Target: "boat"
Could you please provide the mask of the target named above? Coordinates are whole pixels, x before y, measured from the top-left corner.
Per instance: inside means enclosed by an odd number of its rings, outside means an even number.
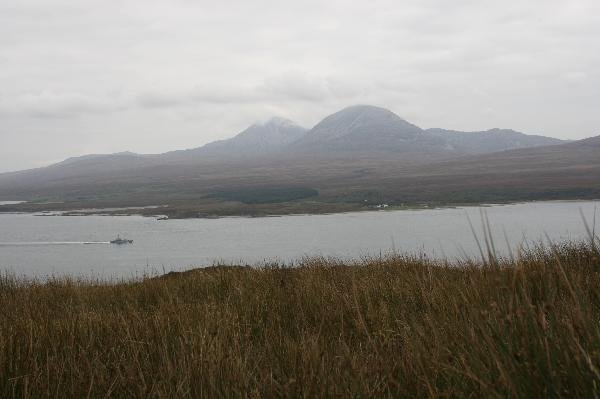
[[[111,244],[121,245],[126,244],[133,244],[133,240],[127,239],[123,239],[118,235],[116,239],[110,241]]]

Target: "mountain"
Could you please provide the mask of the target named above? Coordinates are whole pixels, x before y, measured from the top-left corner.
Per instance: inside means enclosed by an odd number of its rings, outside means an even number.
[[[498,129],[498,128],[477,132],[464,132],[435,128],[426,130],[426,134],[432,135],[441,139],[447,143],[447,149],[465,154],[481,154],[523,148],[536,147],[548,145],[553,145],[566,143],[566,141],[548,137],[536,135],[528,135],[509,129]]]
[[[600,136],[590,138],[563,144],[518,149],[461,157],[439,162],[434,162],[403,170],[399,176],[388,179],[385,185],[381,185],[395,201],[410,203],[432,202],[443,203],[504,202],[509,201],[567,199],[600,199]]]
[[[91,165],[103,163],[110,163],[114,165],[124,162],[128,162],[134,160],[139,160],[147,158],[149,156],[128,151],[110,154],[91,154],[69,158],[61,162],[54,164],[55,167],[76,164],[81,165],[86,164]]]
[[[485,169],[487,162],[494,162],[495,157],[514,149],[538,149],[552,159],[562,159],[561,168],[576,163],[581,159],[589,160],[590,147],[595,141],[566,144],[561,140],[540,136],[532,136],[510,130],[494,129],[482,132],[461,132],[439,129],[423,129],[404,120],[391,111],[378,107],[361,105],[347,108],[328,116],[308,131],[295,123],[282,118],[274,118],[264,123],[254,124],[232,138],[215,142],[193,149],[153,155],[142,155],[128,152],[71,158],[48,167],[19,172],[0,174],[0,197],[47,198],[98,198],[99,192],[106,198],[126,197],[133,202],[134,195],[148,199],[147,193],[151,191],[156,201],[169,200],[181,197],[197,199],[226,187],[233,188],[242,186],[302,184],[308,186],[326,181],[328,186],[344,186],[346,191],[370,184],[369,179],[387,185],[382,179],[391,179],[409,170],[416,176],[439,162],[456,160],[457,164],[449,164],[444,167],[469,172],[465,165],[474,170]],[[548,164],[542,156],[529,156],[526,152],[506,164],[498,163],[499,167],[530,168]],[[490,154],[491,158],[476,158],[484,154]]]
[[[178,151],[163,154],[163,158],[167,161],[179,160],[184,161],[193,161],[203,157],[244,156],[249,157],[260,156],[283,149],[303,136],[308,131],[291,120],[278,117],[274,117],[266,122],[254,124],[232,138],[213,142],[200,147],[188,150]]]
[[[26,174],[36,174],[48,170],[54,178],[64,170],[71,171],[64,177],[89,173],[133,169],[151,166],[189,164],[207,161],[225,162],[229,158],[261,158],[272,155],[281,156],[311,154],[321,158],[376,154],[380,156],[412,153],[419,159],[444,159],[466,155],[482,154],[513,149],[561,144],[566,141],[542,136],[533,136],[506,129],[493,129],[481,132],[464,132],[439,129],[423,129],[406,121],[387,109],[366,105],[359,105],[346,108],[325,118],[310,130],[306,129],[287,119],[275,117],[263,123],[254,124],[232,138],[216,141],[193,149],[173,151],[154,155],[145,155],[126,152],[111,154],[94,154],[71,158],[45,168],[13,173],[9,175],[22,177]],[[0,183],[6,179],[6,174],[0,174]]]
[[[341,110],[325,118],[310,130],[298,143],[319,143],[338,140],[344,138],[353,138],[358,139],[375,137],[373,136],[400,138],[407,140],[411,140],[418,136],[423,131],[420,128],[407,122],[394,113],[386,109],[378,107],[366,105],[356,105]]]
[[[93,154],[69,158],[63,161],[46,167],[0,174],[0,187],[7,186],[14,186],[25,187],[38,186],[54,182],[67,181],[75,177],[87,176],[89,178],[97,177],[95,176],[119,173],[124,170],[130,171],[134,171],[140,168],[148,167],[155,164],[156,155],[145,155],[128,152],[121,152],[112,154]]]
[[[250,152],[265,153],[283,148],[301,138],[308,131],[291,120],[275,117],[264,123],[256,123],[232,138],[207,144],[202,149],[206,152],[214,151],[227,152]]]
[[[600,147],[600,135],[596,136],[574,142],[575,145],[578,145],[590,147]]]
[[[404,120],[394,113],[386,109],[378,107],[365,105],[358,105],[343,109],[327,117],[320,122],[291,146],[295,149],[315,149],[333,151],[347,150],[360,151],[409,151],[423,143],[430,141],[430,136],[424,135],[422,129]],[[443,148],[443,141],[435,139],[431,145]]]
[[[306,150],[323,152],[352,151],[366,152],[409,153],[443,157],[474,154],[480,154],[506,150],[564,143],[562,140],[540,136],[533,136],[506,129],[494,129],[482,132],[463,132],[440,129],[430,129],[424,130],[406,121],[387,109],[365,105],[359,105],[346,108],[325,118],[290,147],[295,150]]]

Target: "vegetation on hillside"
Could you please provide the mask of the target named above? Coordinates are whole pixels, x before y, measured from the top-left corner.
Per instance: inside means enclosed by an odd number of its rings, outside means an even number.
[[[318,191],[314,189],[306,187],[249,187],[233,190],[219,191],[208,196],[210,198],[215,198],[227,201],[240,202],[244,204],[259,204],[282,203],[318,196]]]
[[[0,278],[0,397],[305,397],[332,396],[345,397],[499,397],[600,397],[600,254],[596,245],[586,243],[541,247],[516,255],[514,260],[497,260],[484,254],[484,261],[447,264],[415,256],[393,255],[347,263],[332,259],[311,258],[292,268],[270,265],[258,268],[238,267],[213,267],[138,281],[111,284],[57,279],[44,282],[24,282],[7,276]]]
[[[596,138],[567,144],[506,151],[482,155],[438,159],[421,154],[360,151],[329,157],[318,154],[274,155],[243,159],[201,158],[189,163],[146,169],[137,167],[127,172],[119,168],[110,173],[89,177],[70,165],[72,176],[46,178],[38,176],[30,181],[19,175],[9,182],[0,183],[0,198],[28,200],[28,203],[0,206],[0,212],[74,211],[84,208],[114,208],[164,205],[160,213],[173,218],[186,218],[222,216],[255,216],[300,213],[323,213],[370,209],[382,203],[397,207],[410,207],[514,202],[519,201],[600,199],[600,149]],[[151,216],[153,210],[147,209],[141,212]]]

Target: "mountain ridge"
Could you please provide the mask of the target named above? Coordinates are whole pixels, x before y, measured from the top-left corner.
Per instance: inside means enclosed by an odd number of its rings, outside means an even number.
[[[146,176],[143,180],[151,180],[156,176],[186,176],[192,173],[219,173],[219,168],[231,169],[228,164],[235,164],[242,168],[249,163],[277,169],[283,164],[292,169],[295,163],[304,164],[314,162],[333,165],[340,161],[345,164],[359,157],[372,159],[371,163],[402,162],[421,163],[522,148],[562,144],[566,141],[540,136],[532,136],[506,129],[492,129],[482,132],[462,132],[439,129],[423,129],[406,121],[385,108],[365,105],[357,105],[345,108],[324,118],[311,129],[307,129],[288,119],[275,117],[261,123],[256,123],[231,138],[210,143],[200,147],[157,154],[138,154],[130,152],[123,152],[112,154],[98,154],[69,158],[64,161],[43,168],[0,174],[0,187],[44,187],[55,184],[75,184],[79,181],[102,179],[107,181],[129,179],[129,176]],[[240,173],[232,169],[231,174]]]
[[[140,154],[127,151],[109,154],[92,154],[69,158],[47,167],[64,167],[82,162],[90,164],[116,160],[122,167],[127,160],[131,160],[133,166],[150,163],[158,164],[163,163],[193,162],[202,157],[243,156],[247,157],[268,155],[272,153],[284,154],[288,152],[298,154],[304,152],[317,153],[354,151],[397,152],[435,153],[445,155],[462,155],[488,153],[513,149],[565,143],[569,141],[538,135],[529,135],[509,129],[490,129],[485,131],[467,132],[437,128],[423,129],[401,118],[396,114],[384,108],[368,105],[354,105],[343,109],[324,118],[311,129],[307,129],[288,119],[280,117],[274,117],[262,123],[255,123],[233,137],[208,143],[202,146],[184,150],[178,150],[157,154]],[[23,171],[0,173],[0,176]],[[43,167],[30,170],[39,170]]]
[[[231,138],[217,141],[209,143],[199,148],[205,151],[215,150],[228,151],[256,151],[262,153],[280,149],[296,141],[309,130],[288,119],[276,116],[263,123],[254,123],[243,131]]]

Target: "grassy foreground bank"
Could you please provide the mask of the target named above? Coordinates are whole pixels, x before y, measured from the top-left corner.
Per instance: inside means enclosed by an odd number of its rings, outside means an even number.
[[[0,279],[0,397],[266,397],[281,396],[304,397],[327,396],[355,397],[390,396],[434,397],[438,396],[599,397],[600,389],[600,253],[588,244],[565,244],[560,247],[534,250],[517,260],[488,265],[471,263],[444,265],[423,259],[399,256],[366,260],[350,264],[321,259],[307,260],[298,268],[211,268],[137,282],[107,285],[68,281],[29,283],[6,277]]]

